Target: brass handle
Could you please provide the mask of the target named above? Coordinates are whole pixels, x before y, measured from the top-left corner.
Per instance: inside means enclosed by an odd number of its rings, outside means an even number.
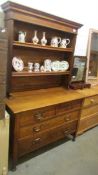
[[[39,138],[35,138],[37,139],[33,140],[33,144],[39,143],[41,139]]]
[[[33,131],[38,132],[40,131],[40,128],[36,127],[35,128],[34,126]]]
[[[93,99],[90,100],[92,104],[93,103],[96,101]]]
[[[35,114],[36,119],[39,121],[41,121],[43,119],[42,115],[43,114],[39,112]]]
[[[70,117],[72,116],[68,115],[64,118],[66,122],[67,121],[70,121]]]

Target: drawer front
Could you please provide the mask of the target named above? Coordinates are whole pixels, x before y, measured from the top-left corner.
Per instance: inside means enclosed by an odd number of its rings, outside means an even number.
[[[98,113],[96,114],[91,116],[87,118],[81,119],[78,130],[78,134],[80,134],[85,131],[97,125],[98,125]]]
[[[38,149],[39,148],[43,146],[58,140],[62,138],[66,137],[67,134],[75,132],[77,124],[77,122],[73,121],[75,122],[69,123],[70,124],[60,126],[50,130],[51,131],[44,132],[41,134],[36,134],[36,136],[34,137],[30,137],[26,139],[20,139],[18,142],[18,155],[19,157],[29,152],[31,152]]]
[[[94,95],[96,96],[90,96],[92,97],[85,98],[83,105],[84,107],[91,106],[97,104],[98,104],[98,95]]]
[[[79,111],[75,111],[67,114],[65,114],[61,116],[59,116],[50,120],[48,120],[40,124],[34,125],[35,126],[29,125],[31,126],[25,126],[20,128],[19,137],[21,138],[31,135],[33,136],[34,134],[45,131],[46,130],[50,130],[48,129],[54,128],[58,126],[63,125],[65,123],[71,122],[78,119],[79,115]]]
[[[93,115],[97,112],[98,112],[98,105],[94,105],[96,106],[91,106],[87,108],[84,108],[81,113],[81,118],[83,118]]]
[[[79,109],[81,106],[81,100],[76,100],[71,102],[65,103],[64,103],[57,105],[56,110],[56,114],[61,114],[66,112],[67,111],[71,111],[77,109]]]
[[[32,110],[20,113],[21,114],[17,114],[17,117],[20,117],[20,126],[30,125],[35,124],[39,122],[39,123],[44,121],[55,116],[55,107],[54,106],[52,107],[48,107],[44,108],[37,110],[39,109],[35,110]]]

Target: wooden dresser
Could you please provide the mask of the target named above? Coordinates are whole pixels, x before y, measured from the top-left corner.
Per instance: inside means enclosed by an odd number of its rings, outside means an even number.
[[[81,95],[70,90],[68,90],[71,78],[71,74],[73,66],[73,56],[78,30],[82,25],[78,23],[71,21],[52,15],[33,9],[11,2],[7,2],[2,5],[3,10],[5,14],[5,20],[6,26],[8,30],[8,38],[9,42],[8,51],[8,58],[7,89],[7,93],[9,98],[6,101],[7,109],[10,114],[11,118],[11,145],[10,145],[12,153],[13,165],[15,169],[18,158],[41,147],[56,141],[69,136],[75,138],[76,133],[78,124],[80,109],[82,102],[82,97]],[[59,70],[47,72],[33,72],[35,71],[29,72],[28,69],[28,63],[33,61],[33,64],[38,63],[42,66],[47,58],[53,62],[56,61],[67,61],[69,68],[65,71],[59,71]],[[59,45],[56,47],[51,46],[51,41],[54,37],[63,39],[66,38],[70,40],[70,43],[67,47],[63,48]],[[13,57],[21,58],[24,64],[24,69],[19,72],[14,70],[12,66],[12,61]],[[19,36],[19,32],[25,32],[26,36],[25,42],[19,42],[18,38]],[[45,46],[41,45],[41,40],[44,31],[46,34],[47,43]],[[39,43],[37,44],[32,43],[32,36],[33,37],[36,30]]]

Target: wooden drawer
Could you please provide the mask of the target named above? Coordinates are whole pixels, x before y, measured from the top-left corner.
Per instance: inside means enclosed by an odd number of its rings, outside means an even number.
[[[84,108],[81,113],[81,118],[85,118],[89,116],[94,115],[97,111],[98,113],[98,105],[94,105],[96,106],[91,106],[87,108]]]
[[[56,114],[61,114],[66,112],[67,111],[71,111],[77,109],[79,109],[81,106],[81,100],[76,100],[71,102],[65,103],[64,103],[57,105],[56,110]]]
[[[29,125],[31,126],[25,126],[20,128],[19,137],[21,138],[32,135],[32,136],[37,133],[42,132],[46,130],[48,130],[57,126],[63,125],[65,123],[71,122],[78,119],[79,115],[79,111],[75,111],[67,114],[63,114],[65,115],[59,116],[57,117],[46,121],[40,124],[34,125],[35,126]]]
[[[85,98],[83,105],[83,107],[91,106],[97,104],[98,104],[98,95],[94,95],[96,96],[90,96],[92,97]]]
[[[49,107],[47,107],[35,110],[26,111],[21,113],[17,114],[17,117],[20,117],[20,126],[30,125],[35,124],[39,122],[39,123],[46,120],[46,119],[53,118],[55,115],[55,107],[53,106]]]
[[[90,116],[86,118],[81,119],[80,124],[78,130],[78,134],[80,134],[88,129],[89,129],[97,125],[98,125],[98,112],[94,115]]]
[[[38,149],[39,148],[43,146],[53,142],[62,138],[66,137],[67,134],[75,132],[77,124],[77,122],[75,121],[66,125],[62,125],[53,129],[49,130],[51,131],[44,132],[41,134],[36,134],[36,136],[34,137],[30,137],[26,139],[20,139],[18,142],[18,155],[19,157],[29,152],[31,152]]]

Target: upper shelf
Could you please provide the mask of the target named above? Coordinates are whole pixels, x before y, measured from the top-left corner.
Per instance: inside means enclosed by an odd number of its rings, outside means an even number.
[[[39,44],[35,45],[32,43],[25,42],[25,43],[20,42],[16,41],[14,41],[13,46],[21,47],[30,48],[40,49],[49,50],[57,51],[64,52],[73,52],[73,48],[66,48],[54,47],[48,46],[50,45],[43,46]]]

